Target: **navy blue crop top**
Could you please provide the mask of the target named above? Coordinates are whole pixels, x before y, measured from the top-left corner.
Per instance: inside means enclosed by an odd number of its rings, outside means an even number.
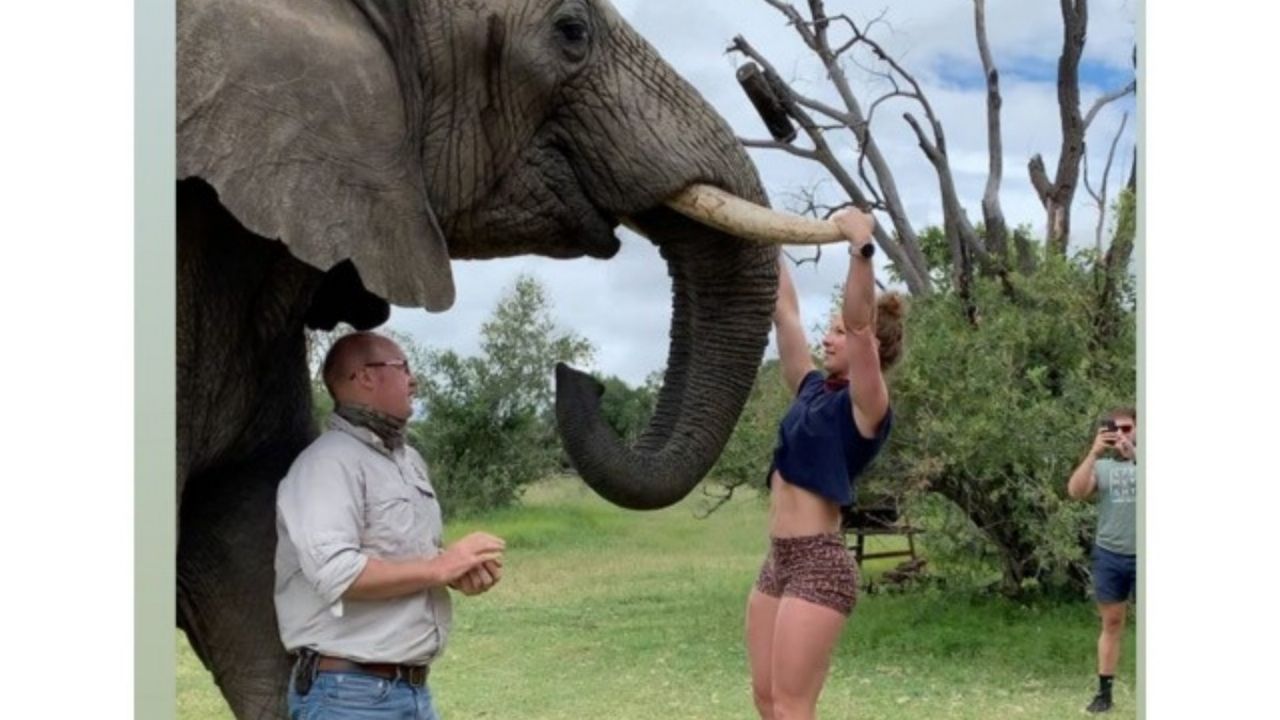
[[[875,437],[870,439],[860,436],[853,419],[850,389],[846,383],[836,389],[829,389],[821,371],[814,370],[805,375],[801,382],[795,399],[780,424],[777,444],[765,483],[769,487],[774,469],[778,470],[786,481],[820,495],[843,507],[852,504],[857,478],[878,453],[889,435],[893,418],[892,407],[888,408]]]

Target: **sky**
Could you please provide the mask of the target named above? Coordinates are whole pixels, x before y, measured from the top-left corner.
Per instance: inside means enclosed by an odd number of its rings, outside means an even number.
[[[521,273],[532,275],[546,287],[558,327],[588,338],[596,352],[587,368],[598,375],[616,375],[634,386],[665,367],[670,321],[670,284],[664,264],[651,242],[620,227],[621,250],[612,260],[525,258],[453,262],[457,299],[450,311],[435,315],[420,309],[394,308],[388,328],[407,334],[423,347],[478,354],[480,326]],[[818,62],[779,13],[762,0],[723,0],[694,3],[683,0],[616,0],[615,7],[724,118],[741,138],[768,138],[768,134],[734,77],[742,58],[723,51],[741,33],[801,92],[838,104]],[[981,219],[980,201],[987,174],[985,85],[975,41],[972,0],[827,0],[828,14],[846,13],[862,22],[885,13],[874,37],[920,81],[944,127],[957,189],[971,219]],[[987,0],[987,35],[1001,79],[1004,162],[1001,202],[1009,225],[1028,224],[1042,236],[1045,215],[1029,183],[1026,164],[1038,152],[1052,175],[1060,142],[1055,78],[1063,28],[1058,3],[1047,0]],[[1132,78],[1132,50],[1138,31],[1139,0],[1092,0],[1080,73],[1082,113],[1100,96]],[[936,177],[901,114],[909,110],[922,117],[917,107],[889,102],[877,112],[871,128],[893,170],[909,216],[917,230],[942,221]],[[1108,188],[1111,199],[1127,179],[1139,120],[1133,96],[1108,104],[1091,125],[1087,141],[1090,174],[1097,189],[1107,151],[1125,112],[1130,115],[1117,149]],[[787,209],[792,193],[828,177],[820,165],[773,150],[749,151],[775,208]],[[806,328],[822,324],[847,266],[838,253],[827,253],[824,261],[793,270]],[[1093,246],[1097,211],[1081,181],[1072,214],[1072,246]],[[850,82],[864,107],[884,90],[872,76],[849,67]],[[821,186],[833,202],[842,200],[832,180]],[[852,162],[857,150],[846,141],[838,151]],[[811,255],[812,249],[793,248],[794,256]],[[765,357],[777,356],[772,337]]]

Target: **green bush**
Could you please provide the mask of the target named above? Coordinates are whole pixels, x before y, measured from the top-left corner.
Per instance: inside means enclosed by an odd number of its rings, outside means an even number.
[[[951,502],[971,521],[969,529],[991,543],[1000,566],[1005,591],[1014,592],[1032,587],[1081,589],[1087,573],[1085,552],[1092,538],[1094,511],[1090,505],[1066,498],[1065,483],[1091,442],[1099,415],[1115,405],[1133,404],[1136,385],[1135,318],[1124,302],[1109,311],[1120,313],[1109,337],[1098,337],[1100,307],[1090,259],[1066,260],[1048,256],[1032,276],[1013,276],[1008,285],[994,278],[974,278],[974,299],[979,311],[976,323],[969,323],[957,296],[940,293],[914,301],[910,313],[906,356],[890,381],[898,423],[887,456],[873,468],[872,480],[893,484],[907,492],[933,491]],[[962,524],[953,524],[955,548],[971,553],[976,546]],[[931,541],[931,547],[946,548],[946,542]]]

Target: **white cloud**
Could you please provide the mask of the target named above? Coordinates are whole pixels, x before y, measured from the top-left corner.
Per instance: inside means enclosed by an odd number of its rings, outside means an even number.
[[[480,326],[519,272],[530,272],[548,286],[558,323],[589,338],[597,349],[595,372],[618,375],[633,385],[666,364],[670,287],[665,265],[649,242],[622,230],[623,248],[615,259],[561,261],[530,257],[453,264],[459,299],[452,310],[440,315],[396,309],[390,326],[413,335],[422,345],[476,353]],[[798,79],[797,86],[834,104],[839,99],[824,81],[824,73],[780,15],[761,0],[697,3],[674,0],[618,0],[614,6],[744,137],[763,137],[767,133],[733,77],[737,58],[723,53],[735,34],[741,34],[766,55],[784,76]],[[988,1],[988,36],[1002,76],[1004,145],[1003,207],[1010,224],[1029,223],[1039,234],[1044,215],[1027,179],[1026,161],[1040,152],[1052,174],[1060,141],[1056,89],[1052,74],[1061,44],[1061,20],[1057,4],[1007,0]],[[954,0],[912,0],[890,4],[880,42],[920,79],[945,129],[958,192],[975,221],[982,217],[979,204],[987,172],[985,89],[974,84],[943,83],[938,70],[970,63],[978,69],[971,3]],[[873,126],[916,227],[941,222],[936,177],[900,114],[910,106],[888,104],[878,111]],[[1136,0],[1092,1],[1084,63],[1110,69],[1117,79],[1129,70],[1138,9]],[[1125,109],[1131,114],[1112,172],[1111,194],[1126,181],[1137,125],[1132,97],[1110,105],[1095,120],[1088,147],[1093,178],[1099,177],[1111,139]],[[774,205],[785,206],[787,192],[827,177],[817,165],[774,151],[751,151]],[[795,274],[807,327],[822,322],[845,266],[840,256],[828,253],[828,261],[799,268]],[[1097,214],[1081,184],[1073,217],[1073,243],[1091,246]],[[861,4],[829,0],[828,11],[867,20]],[[866,104],[876,91],[866,75],[851,68],[855,90]],[[1107,89],[1086,84],[1082,89],[1082,108]],[[851,143],[843,142],[844,157],[855,158]],[[1030,62],[1036,73],[1018,72]]]

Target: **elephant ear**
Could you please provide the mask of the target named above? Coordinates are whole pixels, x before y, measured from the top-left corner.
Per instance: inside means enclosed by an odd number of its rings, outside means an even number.
[[[407,110],[391,55],[367,16],[352,4],[325,0],[185,0],[179,3],[177,22],[177,178],[199,176],[215,188],[223,205],[254,233],[283,241],[295,257],[323,271],[350,258],[367,288],[394,304],[440,311],[451,307],[455,294],[445,238],[429,205],[416,144],[408,129]]]

